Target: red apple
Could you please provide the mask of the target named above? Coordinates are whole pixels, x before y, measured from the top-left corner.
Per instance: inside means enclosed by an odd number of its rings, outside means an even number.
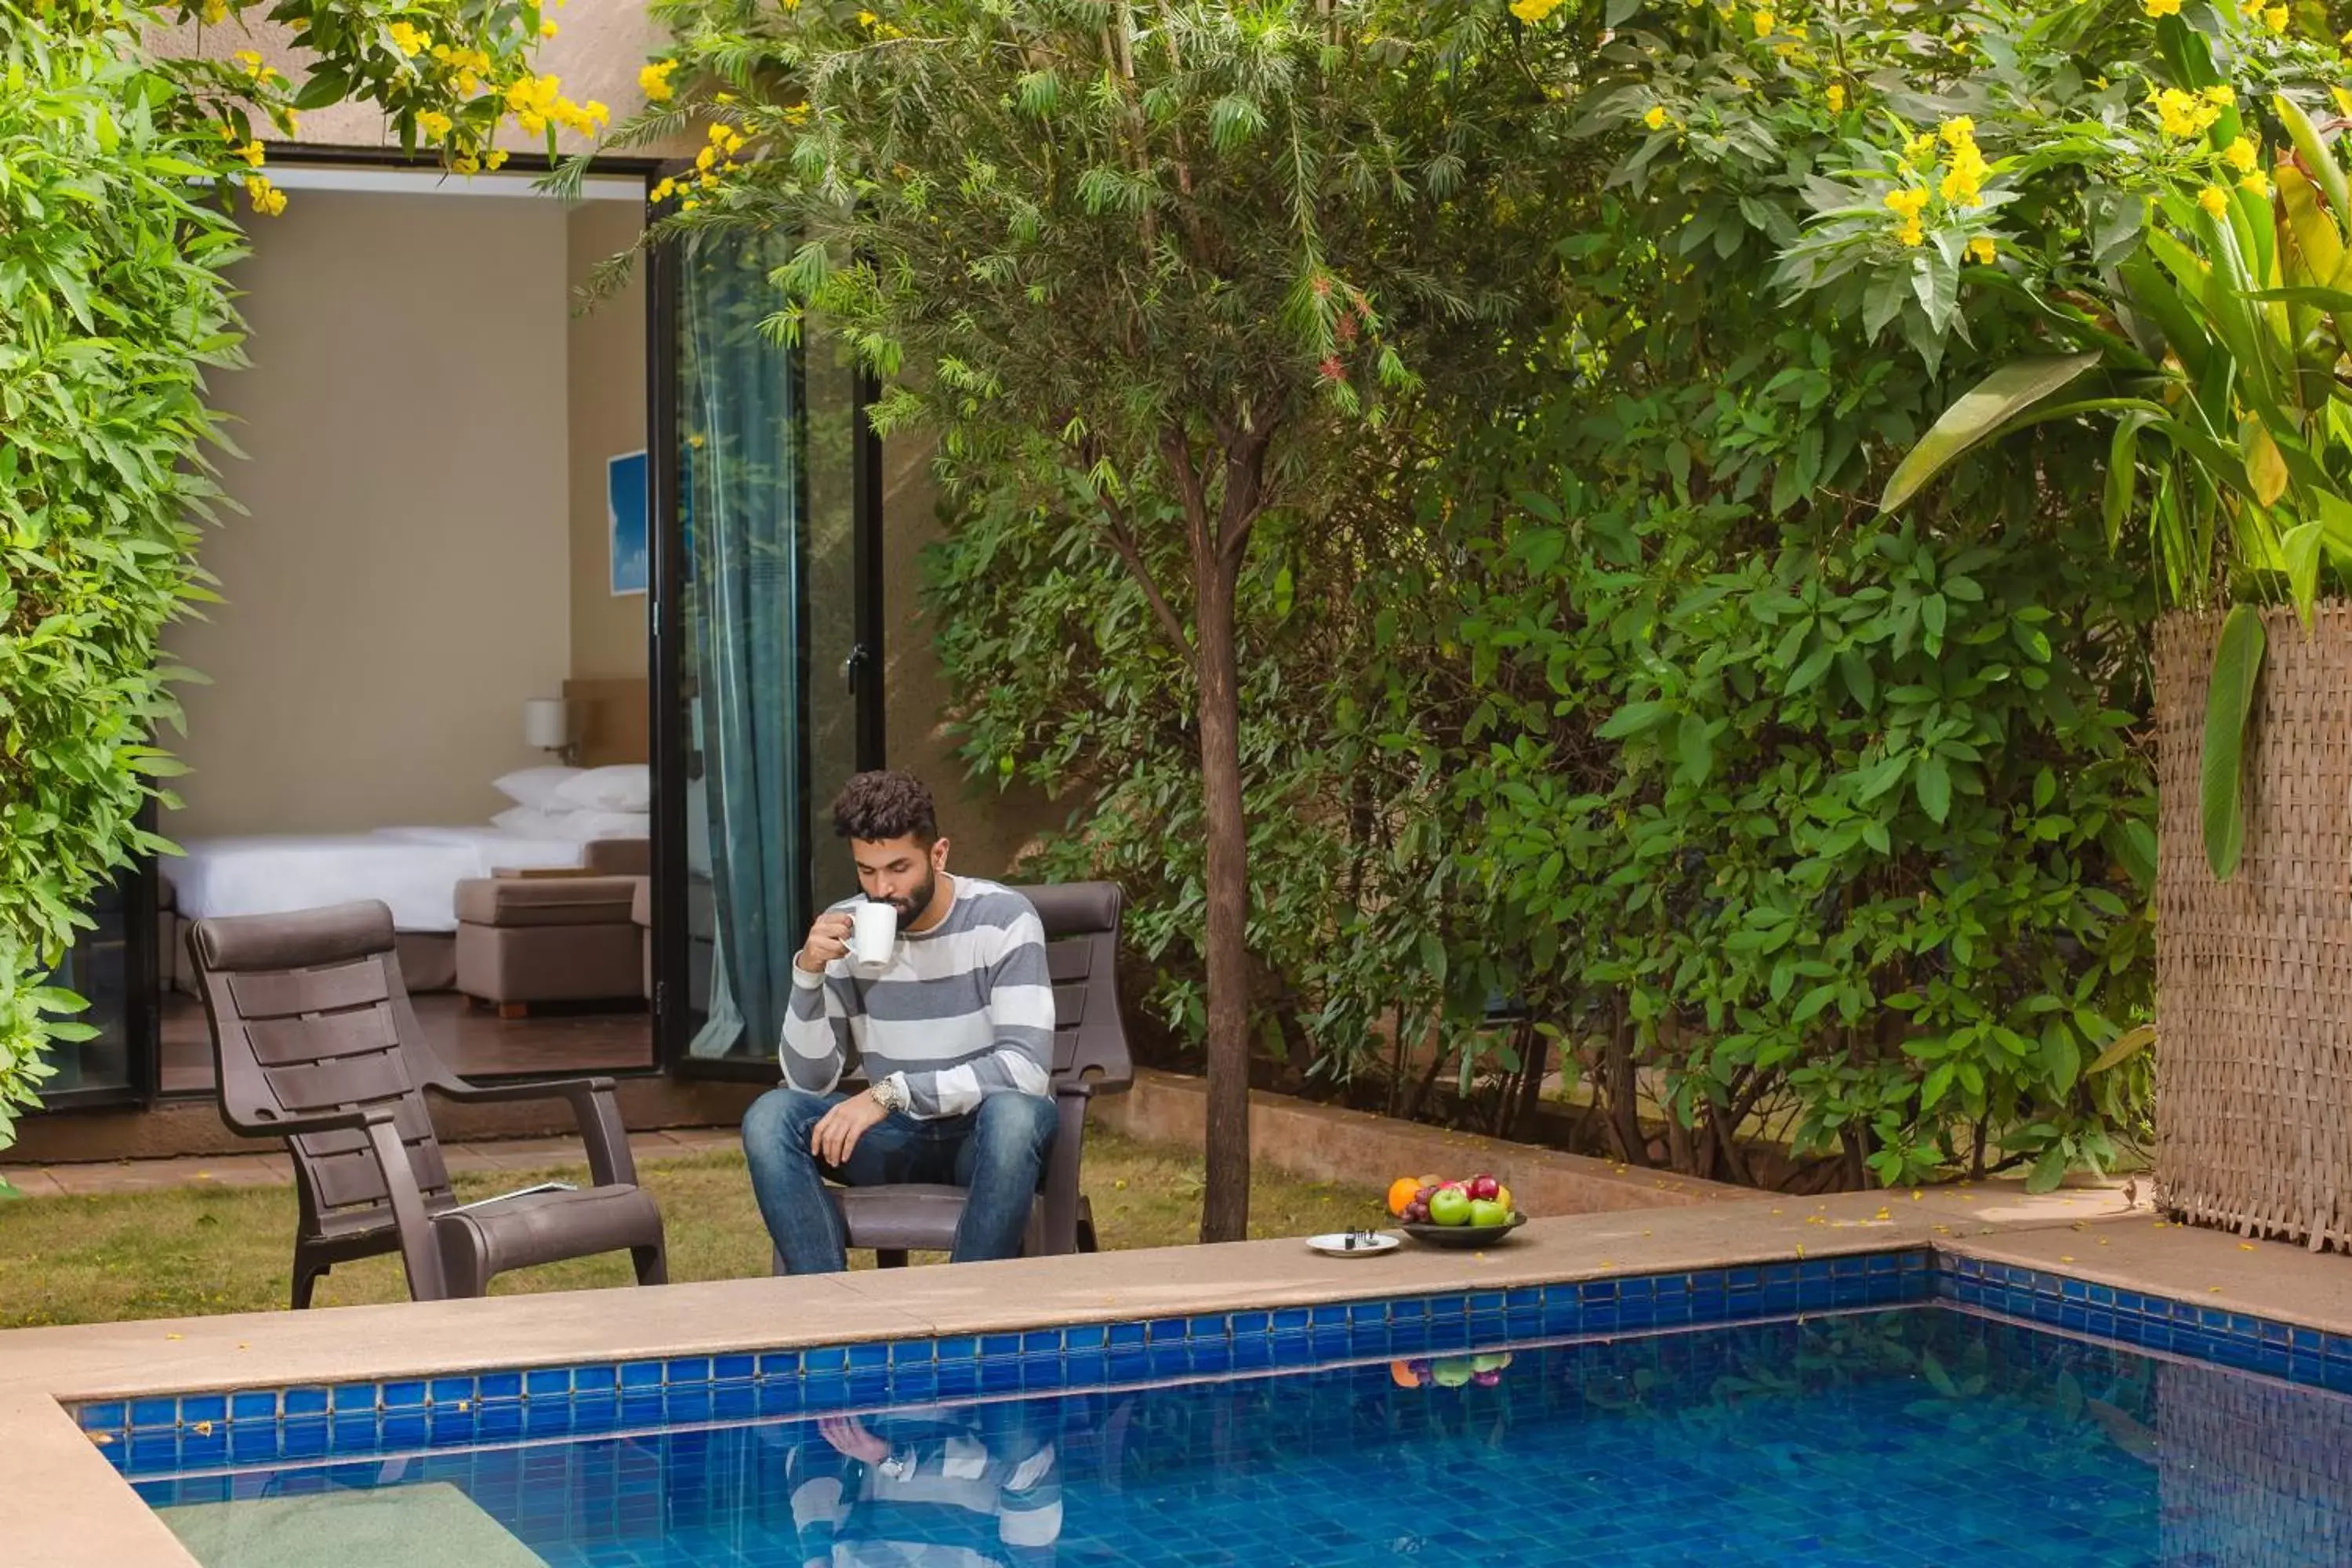
[[[1473,1177],[1468,1184],[1469,1196],[1475,1200],[1490,1201],[1495,1199],[1499,1190],[1500,1184],[1496,1178],[1488,1173],[1481,1173]]]

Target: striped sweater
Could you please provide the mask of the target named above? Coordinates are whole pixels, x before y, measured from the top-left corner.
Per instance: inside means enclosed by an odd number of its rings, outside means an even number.
[[[793,965],[793,994],[782,1026],[781,1059],[788,1082],[815,1094],[833,1090],[853,1052],[871,1082],[898,1074],[907,1087],[909,1115],[930,1119],[971,1111],[990,1093],[1049,1094],[1055,1005],[1041,922],[1024,896],[993,882],[956,876],[947,915],[928,931],[901,934],[890,961],[879,969],[836,958],[820,976]],[[845,912],[865,900],[856,897],[832,907]]]

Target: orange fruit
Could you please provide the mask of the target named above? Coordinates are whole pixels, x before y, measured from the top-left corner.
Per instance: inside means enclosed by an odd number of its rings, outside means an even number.
[[[1393,1215],[1402,1215],[1406,1206],[1413,1201],[1415,1194],[1423,1184],[1415,1177],[1398,1177],[1388,1191],[1386,1200],[1388,1210]]]
[[[1409,1389],[1418,1389],[1421,1385],[1420,1381],[1409,1362],[1402,1360],[1391,1361],[1390,1368],[1392,1381],[1397,1386]]]

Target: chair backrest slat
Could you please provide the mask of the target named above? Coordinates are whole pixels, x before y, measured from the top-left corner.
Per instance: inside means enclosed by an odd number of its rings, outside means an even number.
[[[247,1035],[257,1060],[268,1068],[381,1053],[397,1047],[388,1007],[381,1005],[352,1011],[292,1018],[262,1018],[247,1023]]]
[[[247,1020],[290,1018],[363,1007],[386,1001],[389,995],[383,963],[372,955],[360,961],[328,968],[268,973],[234,973],[226,977],[240,1016]]]
[[[396,1100],[412,1090],[413,1085],[397,1054],[381,1051],[376,1054],[265,1068],[266,1077],[278,1100],[289,1112],[300,1113],[352,1107],[364,1108]]]

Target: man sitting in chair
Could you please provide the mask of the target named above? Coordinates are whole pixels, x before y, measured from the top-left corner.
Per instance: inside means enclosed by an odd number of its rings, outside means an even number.
[[[864,894],[831,907],[815,920],[793,965],[793,992],[781,1035],[785,1083],[751,1105],[741,1127],[757,1201],[789,1273],[837,1272],[846,1268],[843,1223],[822,1184],[952,1184],[969,1189],[950,1258],[962,1261],[1017,1257],[1059,1115],[1049,1086],[1055,1009],[1042,924],[1028,900],[1012,889],[946,872],[950,841],[940,836],[929,789],[906,773],[875,771],[852,777],[834,805],[835,834],[849,840]],[[850,951],[854,909],[873,900],[896,910],[898,934],[885,963],[857,963]],[[854,1050],[871,1087],[852,1096],[835,1089]]]

